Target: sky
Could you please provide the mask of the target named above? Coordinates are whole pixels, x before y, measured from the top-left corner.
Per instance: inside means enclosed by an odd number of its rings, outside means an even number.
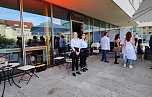
[[[32,22],[34,26],[36,26],[40,24],[41,23],[51,21],[50,18],[50,17],[43,16],[41,15],[35,14],[24,12],[23,11],[24,22]],[[0,19],[5,20],[7,20],[20,21],[20,11],[12,9],[11,9],[0,7]],[[55,19],[54,17],[53,22],[53,23],[61,25],[61,20],[59,19]]]

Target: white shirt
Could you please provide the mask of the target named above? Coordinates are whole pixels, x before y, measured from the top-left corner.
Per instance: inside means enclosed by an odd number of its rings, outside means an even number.
[[[71,47],[81,48],[80,47],[80,39],[76,38],[78,39],[73,39],[75,38],[71,39]]]
[[[110,50],[110,39],[106,36],[105,36],[101,38],[101,49],[104,50]]]
[[[138,38],[138,34],[135,34],[134,38]]]
[[[80,47],[83,48],[87,48],[88,46],[87,42],[81,39],[80,42]]]

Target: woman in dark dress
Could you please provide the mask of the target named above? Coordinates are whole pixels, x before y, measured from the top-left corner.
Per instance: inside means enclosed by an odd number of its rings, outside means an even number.
[[[118,59],[120,56],[120,51],[119,53],[120,45],[120,39],[119,38],[120,34],[116,34],[114,43],[115,53],[115,60],[114,64],[120,64],[118,63]]]

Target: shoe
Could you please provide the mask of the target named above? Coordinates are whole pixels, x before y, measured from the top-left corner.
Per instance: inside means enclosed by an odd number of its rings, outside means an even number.
[[[78,72],[75,73],[81,75],[79,74],[82,74],[78,71]]]
[[[109,63],[109,61],[105,61],[103,62]]]
[[[103,61],[102,59],[101,61]]]
[[[133,66],[131,65],[129,65],[129,68],[133,68]]]
[[[87,68],[83,68],[87,71],[89,70]]]
[[[120,64],[118,62],[114,62],[114,64]]]
[[[126,64],[124,64],[123,67],[126,68]]]
[[[74,73],[71,74],[74,76],[76,76],[76,74]]]
[[[80,70],[83,72],[86,72],[85,68],[84,68]]]

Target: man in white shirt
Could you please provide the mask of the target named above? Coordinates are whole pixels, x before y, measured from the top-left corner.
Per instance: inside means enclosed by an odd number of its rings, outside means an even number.
[[[105,32],[104,35],[105,36],[101,38],[101,45],[102,53],[102,57],[101,61],[107,62],[108,63],[110,61],[107,61],[107,53],[109,49],[110,51],[110,39],[106,36],[108,36],[108,32]]]

